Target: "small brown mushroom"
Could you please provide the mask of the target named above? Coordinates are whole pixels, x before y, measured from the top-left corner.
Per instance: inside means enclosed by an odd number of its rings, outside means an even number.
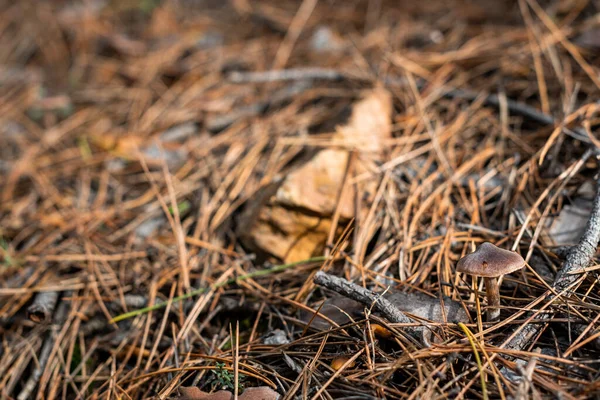
[[[500,312],[499,307],[500,303],[500,299],[498,283],[498,278],[503,275],[511,273],[524,267],[525,261],[518,253],[500,248],[491,243],[485,242],[478,247],[476,251],[460,259],[457,264],[457,271],[484,278],[489,310],[487,314],[487,321],[495,321],[499,316]]]

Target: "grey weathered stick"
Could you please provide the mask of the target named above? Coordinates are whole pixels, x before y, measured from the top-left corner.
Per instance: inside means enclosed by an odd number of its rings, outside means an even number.
[[[41,292],[36,295],[32,304],[27,308],[27,312],[28,318],[34,322],[39,323],[50,321],[58,300],[59,292],[52,291],[54,292]]]
[[[333,69],[314,67],[311,68],[294,68],[288,69],[272,70],[261,72],[233,72],[228,77],[229,81],[236,83],[263,83],[279,81],[289,81],[309,79],[332,80],[336,81],[345,79],[347,76],[343,73]]]
[[[408,324],[416,322],[408,317],[388,300],[370,290],[357,285],[342,278],[338,277],[319,271],[314,278],[314,283],[336,292],[344,296],[361,303],[368,307],[373,306],[375,310],[379,312],[392,323],[399,323]],[[408,330],[411,335],[422,341],[424,340],[424,336],[422,332],[422,328],[413,329],[411,326]]]
[[[566,257],[565,263],[558,273],[552,286],[555,293],[560,293],[574,284],[577,279],[580,279],[580,275],[572,273],[583,270],[591,264],[598,245],[600,241],[600,178],[597,182],[597,189],[590,217],[588,221],[584,232],[578,244],[570,249]],[[512,350],[523,350],[538,333],[542,326],[541,324],[529,324],[522,329],[508,342],[504,344],[504,348]],[[551,302],[555,300],[557,296],[553,293],[549,293],[544,301]],[[550,319],[551,313],[540,314],[539,319],[545,320]]]
[[[35,397],[32,394],[42,375],[46,367],[56,340],[57,333],[61,328],[67,317],[71,302],[63,301],[58,307],[53,319],[53,323],[49,330],[47,337],[45,339],[38,357],[38,362],[35,366],[30,376],[17,397],[17,400],[26,400]]]
[[[242,107],[224,115],[217,116],[206,121],[207,129],[212,132],[217,132],[226,128],[238,120],[255,116],[262,113],[268,108],[280,103],[288,100],[298,95],[310,87],[309,82],[297,82],[281,89],[271,94],[268,99],[257,103]]]

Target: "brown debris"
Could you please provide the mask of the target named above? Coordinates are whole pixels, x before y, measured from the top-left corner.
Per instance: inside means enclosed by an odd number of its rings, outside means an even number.
[[[598,398],[597,367],[600,317],[597,189],[600,106],[598,19],[600,3],[586,0],[330,1],[20,0],[0,3],[0,398],[126,398],[137,399],[209,396],[211,390],[239,388],[240,399],[262,389],[266,398],[338,398]],[[489,307],[482,282],[457,272],[457,261],[486,241],[522,255],[528,267],[504,277],[498,288],[500,307]],[[319,270],[372,294],[361,304],[313,284]],[[371,305],[380,294],[409,321],[392,322]],[[405,333],[423,324],[431,332],[430,347]],[[350,354],[357,364],[332,371],[331,360]],[[61,294],[55,306],[29,307],[48,293]],[[481,317],[492,308],[502,317],[489,323]]]

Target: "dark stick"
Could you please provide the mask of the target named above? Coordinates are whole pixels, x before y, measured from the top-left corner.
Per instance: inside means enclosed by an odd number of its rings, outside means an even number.
[[[314,278],[314,283],[336,292],[344,296],[361,303],[368,307],[372,307],[379,312],[392,323],[410,324],[415,322],[408,317],[388,300],[382,296],[375,293],[370,290],[357,285],[342,278],[338,277],[319,271]],[[408,329],[412,336],[417,338],[422,342],[424,338],[422,328],[415,328],[409,327]]]
[[[555,118],[550,115],[546,114],[539,110],[526,104],[509,99],[506,101],[508,110],[516,114],[545,125],[555,125],[557,122]],[[448,88],[450,89],[443,94],[443,97],[464,99],[471,101],[476,99],[480,95],[477,93],[469,90]],[[583,142],[590,144],[591,142],[583,128],[575,128],[571,130],[563,126],[563,132]],[[496,95],[492,94],[485,97],[484,104],[491,106],[500,107],[500,98]]]
[[[557,296],[553,293],[560,293],[575,283],[577,279],[580,279],[580,275],[571,272],[582,271],[591,264],[600,240],[600,178],[597,182],[597,190],[590,217],[588,221],[584,232],[578,244],[570,249],[562,268],[558,273],[552,286],[553,291],[547,295],[545,301],[550,302],[554,301]],[[538,333],[542,326],[538,324],[529,324],[521,330],[508,342],[502,347],[512,350],[523,350]],[[544,320],[550,319],[551,313],[544,313],[539,316],[539,319]]]
[[[34,300],[32,304],[27,308],[27,314],[29,319],[36,323],[40,323],[50,321],[52,314],[53,313],[59,296],[59,292],[41,292],[36,295]]]
[[[310,85],[306,82],[298,82],[286,87],[285,87],[271,94],[268,99],[254,104],[239,108],[227,114],[214,117],[206,121],[207,129],[212,132],[218,132],[226,128],[241,119],[253,117],[262,113],[270,107],[279,104],[295,97],[310,87]]]
[[[234,72],[227,77],[231,83],[257,83],[280,82],[299,80],[324,80],[339,81],[344,80],[369,81],[370,79],[331,69],[323,68],[297,68],[293,69],[274,70],[259,72]],[[545,125],[554,125],[558,122],[554,117],[526,104],[508,98],[506,102],[509,111]],[[479,97],[480,93],[468,90],[447,87],[443,87],[442,97],[462,99],[472,101]],[[589,144],[592,143],[584,129],[580,128],[569,129],[563,126],[563,132],[576,139]],[[407,86],[407,80],[400,78],[386,78],[383,83],[392,86]],[[484,103],[489,106],[500,107],[500,98],[492,93],[485,98]],[[425,81],[419,80],[416,85],[421,88],[425,85]]]

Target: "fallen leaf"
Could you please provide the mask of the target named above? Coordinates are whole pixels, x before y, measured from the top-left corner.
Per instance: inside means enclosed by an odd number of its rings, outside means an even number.
[[[345,356],[341,356],[333,359],[331,363],[331,368],[336,371],[337,371],[342,368],[342,366],[352,357]],[[347,368],[352,368],[356,365],[355,361],[352,361],[348,366]]]
[[[178,400],[229,400],[233,399],[233,395],[230,391],[222,390],[211,393],[204,392],[197,387],[179,387],[180,396],[175,398]],[[244,389],[243,393],[237,396],[239,400],[278,400],[280,396],[277,392],[270,388],[265,386],[260,387],[251,387]]]
[[[352,322],[350,318],[355,319],[359,319],[363,318],[363,314],[364,306],[360,303],[342,296],[335,296],[326,300],[318,313],[325,316],[339,325],[343,325]],[[323,318],[319,316],[317,316],[313,319],[314,312],[304,310],[300,310],[299,314],[299,318],[303,321],[307,323],[312,320],[310,327],[320,330],[325,330],[330,328],[331,324]]]
[[[252,387],[246,388],[242,394],[238,396],[238,400],[278,400],[280,396],[277,392],[270,388],[265,386],[260,387]]]
[[[592,207],[592,201],[586,199],[576,198],[571,205],[565,205],[560,212],[558,216],[550,220],[550,224],[549,235],[556,246],[574,245],[577,244],[585,229]]]
[[[468,321],[468,315],[460,303],[449,298],[443,297],[444,306],[440,305],[440,300],[420,292],[415,292],[409,293],[398,291],[394,291],[384,297],[388,299],[402,311],[420,318],[435,322],[452,322],[452,323]]]
[[[386,339],[393,337],[393,333],[391,331],[384,327],[378,324],[371,324],[371,331],[372,329],[374,335],[378,337],[380,337]]]
[[[290,207],[303,208],[327,216],[332,215],[335,210],[338,195],[348,160],[348,152],[339,150],[323,150],[303,166],[289,174],[276,193],[274,201],[278,204]],[[341,216],[348,218],[353,215],[353,205],[352,196],[345,196],[340,206],[341,210]]]
[[[364,92],[364,97],[354,105],[352,113],[347,123],[338,127],[334,136],[337,141],[341,141],[346,149],[323,149],[307,162],[289,173],[278,185],[268,188],[248,205],[249,210],[248,215],[240,224],[243,230],[240,234],[246,245],[256,251],[266,252],[287,262],[298,261],[322,252],[331,228],[332,218],[336,208],[350,154],[347,149],[354,149],[360,154],[354,166],[355,173],[359,174],[367,171],[367,165],[381,158],[385,140],[391,137],[391,124],[392,102],[390,93],[381,87]],[[377,186],[375,180],[368,180],[349,187],[339,203],[340,218],[347,221],[355,215],[355,197],[359,196],[364,199],[360,213],[366,213]]]
[[[353,108],[349,123],[344,126],[338,127],[336,136],[343,139],[346,146],[351,146],[362,152],[379,152],[383,150],[384,146],[384,140],[391,137],[391,128],[392,100],[391,95],[386,89],[379,87],[369,91]]]
[[[178,389],[182,396],[177,397],[178,400],[230,400],[233,396],[231,392],[225,390],[221,390],[216,392],[210,393],[205,392],[201,390],[197,387],[191,386],[193,387],[180,387]]]
[[[287,337],[286,332],[280,329],[276,329],[270,333],[264,340],[263,343],[266,345],[270,345],[277,346],[286,344],[290,343],[290,341]]]

